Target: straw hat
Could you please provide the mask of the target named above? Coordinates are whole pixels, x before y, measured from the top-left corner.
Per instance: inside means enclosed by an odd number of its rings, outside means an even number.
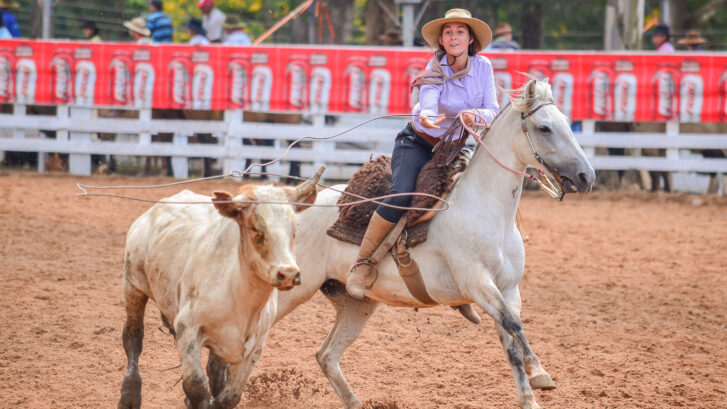
[[[495,37],[497,37],[505,34],[512,33],[512,28],[509,23],[504,22],[502,23],[497,23],[495,31],[493,35]]]
[[[144,36],[150,36],[151,34],[150,30],[146,26],[145,20],[141,17],[136,17],[131,20],[123,22],[124,27],[130,30],[140,34]]]
[[[226,29],[241,29],[246,27],[246,24],[244,22],[240,21],[238,17],[234,15],[227,15],[223,23],[222,22],[222,27]]]
[[[703,44],[708,41],[700,35],[699,31],[695,30],[690,30],[686,32],[686,36],[678,41],[678,44],[687,45],[696,45]]]
[[[20,7],[19,3],[16,2],[12,0],[0,0],[0,8],[18,8]]]
[[[471,13],[463,9],[456,8],[446,11],[444,18],[433,20],[422,27],[422,36],[431,47],[439,48],[439,39],[442,28],[445,24],[455,22],[465,24],[470,27],[481,47],[478,52],[483,50],[490,44],[492,37],[492,33],[490,27],[484,22],[478,19],[472,18]]]

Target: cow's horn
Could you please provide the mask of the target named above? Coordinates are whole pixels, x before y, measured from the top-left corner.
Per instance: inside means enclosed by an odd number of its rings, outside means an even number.
[[[296,187],[296,192],[299,197],[302,195],[308,194],[315,189],[316,189],[316,185],[320,179],[325,169],[325,166],[321,166],[315,174],[310,178]]]

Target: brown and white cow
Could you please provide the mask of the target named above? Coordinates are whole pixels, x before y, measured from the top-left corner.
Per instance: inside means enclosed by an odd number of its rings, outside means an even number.
[[[306,207],[266,203],[314,202],[317,194],[316,184],[322,173],[322,167],[313,177],[295,188],[264,185],[245,185],[234,198],[227,192],[214,192],[214,199],[185,190],[164,200],[171,202],[189,202],[210,201],[214,206],[187,204],[156,204],[134,222],[127,235],[124,268],[124,292],[127,316],[123,332],[123,344],[128,360],[128,370],[122,383],[119,409],[139,408],[141,404],[141,379],[138,369],[138,360],[142,347],[144,310],[149,297],[157,303],[165,323],[174,335],[181,361],[183,384],[188,408],[232,408],[239,402],[244,384],[260,356],[265,338],[275,319],[277,308],[277,290],[287,290],[300,283],[300,273],[294,257],[295,212]],[[210,357],[207,367],[208,383],[201,364],[201,350],[204,346],[210,350]],[[247,203],[220,203],[233,200]]]

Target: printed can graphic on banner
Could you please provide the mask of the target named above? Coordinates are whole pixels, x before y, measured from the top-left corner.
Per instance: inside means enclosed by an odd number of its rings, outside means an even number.
[[[294,55],[289,58],[285,72],[286,79],[285,86],[285,108],[288,110],[306,110],[308,101],[308,62],[306,56],[298,55]]]
[[[679,109],[680,117],[680,122],[701,122],[701,118],[703,103],[704,86],[702,78],[700,74],[700,66],[699,62],[693,59],[688,59],[681,62],[681,70],[682,76],[680,82],[680,91],[679,95],[680,103]]]
[[[614,120],[621,121],[633,121],[635,117],[637,101],[637,81],[636,77],[633,73],[634,66],[632,61],[625,59],[621,59],[616,62],[614,70],[618,73],[614,81],[614,88],[613,92],[614,100]]]
[[[209,60],[209,54],[205,51],[194,51],[192,59],[194,64],[193,69],[192,92],[192,108],[199,110],[207,110],[211,109],[212,99],[212,93],[214,81],[214,73],[212,67],[208,64]]]
[[[132,102],[132,95],[131,72],[132,61],[130,53],[126,51],[118,51],[113,53],[110,65],[110,103],[113,105],[130,105]]]
[[[719,119],[723,122],[727,122],[727,66],[724,66],[722,74],[719,81],[719,87],[718,91],[719,95]]]
[[[227,86],[227,107],[233,109],[246,109],[249,104],[249,86],[250,82],[249,77],[249,56],[242,54],[234,54],[229,57],[227,72],[228,81]]]
[[[661,64],[652,79],[652,101],[653,119],[660,121],[677,119],[679,103],[678,100],[678,72],[673,65],[665,64]]]
[[[613,97],[612,92],[613,74],[613,70],[610,65],[603,63],[597,63],[594,66],[588,79],[588,114],[590,118],[608,120],[612,119],[613,113]]]
[[[75,105],[89,107],[94,106],[94,100],[96,80],[96,67],[93,61],[92,50],[87,47],[80,47],[75,50],[75,58],[76,62],[75,69],[74,92],[75,96]]]
[[[51,102],[55,104],[67,104],[71,102],[73,92],[72,55],[70,50],[64,49],[54,51],[50,64],[51,92]]]
[[[16,61],[16,102],[20,104],[31,104],[35,103],[37,81],[38,73],[35,61],[29,57],[33,57],[33,47],[26,45],[20,45],[15,49]]]
[[[561,58],[557,58],[552,61],[552,69],[555,73],[552,82],[552,92],[556,105],[566,116],[570,117],[572,110],[572,104],[574,88],[574,82],[573,75],[569,72],[570,64],[568,60]]]
[[[0,48],[0,102],[4,103],[13,102],[14,100],[14,84],[15,84],[13,72],[14,61],[14,57],[10,49],[4,48]]]
[[[314,67],[311,71],[310,76],[310,86],[309,95],[310,101],[309,105],[312,113],[326,113],[329,109],[330,95],[332,83],[332,76],[329,68],[325,67],[328,57],[324,54],[313,54],[310,61]]]
[[[191,64],[189,55],[185,53],[178,53],[173,54],[168,68],[169,72],[169,81],[168,96],[170,107],[176,109],[188,108],[191,103],[191,86],[190,82]]]
[[[345,79],[345,111],[350,112],[362,112],[366,109],[367,91],[367,66],[365,57],[351,57],[348,62],[344,73]]]
[[[134,62],[133,95],[133,106],[137,108],[151,108],[153,105],[153,100],[154,86],[156,74],[154,67],[149,61],[151,60],[151,52],[147,49],[137,49],[134,53],[133,58]]]
[[[272,94],[273,81],[274,79],[272,69],[267,65],[269,58],[266,53],[253,53],[251,60],[253,67],[251,81],[251,109],[254,111],[266,111],[270,110]]]
[[[391,73],[385,68],[386,64],[386,57],[381,55],[372,55],[369,60],[369,67],[378,67],[372,69],[369,75],[369,91],[368,95],[369,105],[369,113],[374,114],[386,114],[388,111],[391,88]]]
[[[528,64],[528,73],[534,76],[537,80],[541,81],[551,77],[551,72],[550,65],[545,61],[534,61]]]
[[[417,100],[413,100],[411,95],[412,89],[412,83],[416,78],[417,74],[426,68],[427,63],[427,59],[417,58],[411,58],[406,64],[405,75],[407,87],[407,92],[405,95],[405,102],[404,107],[408,108],[410,112],[419,101]]]
[[[501,108],[508,104],[510,101],[510,95],[504,91],[513,90],[512,81],[511,73],[506,72],[508,65],[507,59],[500,57],[492,57],[491,61],[493,69],[496,88],[496,97]]]

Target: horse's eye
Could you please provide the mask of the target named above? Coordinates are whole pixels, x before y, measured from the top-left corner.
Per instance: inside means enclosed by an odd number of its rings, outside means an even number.
[[[542,126],[538,127],[539,131],[543,133],[550,133],[551,131],[549,127],[545,126]]]

